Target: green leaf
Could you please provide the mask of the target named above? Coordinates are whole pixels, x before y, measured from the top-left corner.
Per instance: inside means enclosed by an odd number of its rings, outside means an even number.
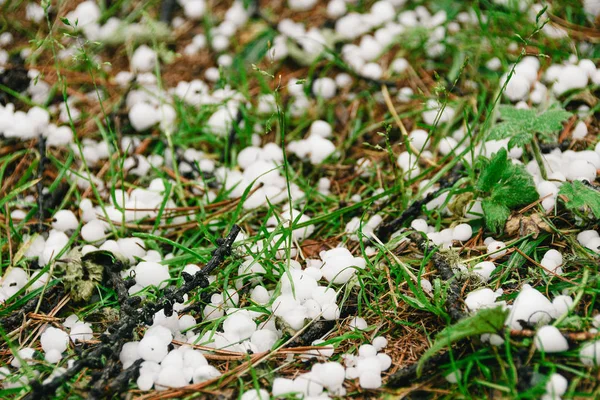
[[[510,106],[500,106],[500,115],[503,122],[496,124],[490,131],[487,139],[494,140],[498,140],[510,138],[508,148],[521,147],[530,143],[536,133],[539,133],[551,139],[551,135],[562,129],[563,122],[571,117],[571,113],[560,108],[552,108],[538,115],[535,109],[520,109]]]
[[[510,209],[506,206],[489,198],[482,201],[482,207],[487,228],[493,232],[497,234],[501,233],[507,220],[510,215]]]
[[[580,181],[574,181],[570,183],[568,182],[563,183],[559,191],[559,195],[566,197],[569,201],[564,201],[565,207],[570,210],[588,207],[592,212],[596,218],[600,218],[600,192],[588,187]]]
[[[537,132],[545,134],[551,134],[555,132],[563,129],[563,122],[567,120],[571,117],[571,113],[564,110],[558,109],[552,109],[554,110],[549,110],[536,117],[535,121],[533,125],[533,129]]]
[[[506,149],[501,148],[489,162],[488,164],[483,167],[479,176],[476,187],[481,192],[490,192],[493,187],[501,178],[509,163]]]
[[[511,106],[505,105],[499,106],[499,109],[501,118],[506,121],[514,122],[518,122],[529,121],[532,119],[536,118],[536,111],[531,109],[521,109]]]
[[[444,329],[437,335],[434,343],[422,356],[417,366],[417,375],[421,375],[424,363],[435,354],[444,348],[450,346],[456,342],[469,337],[476,336],[487,333],[497,333],[503,329],[504,323],[508,314],[508,310],[504,310],[502,306],[492,308],[484,308],[480,310],[475,314],[467,317],[459,321],[455,324]]]

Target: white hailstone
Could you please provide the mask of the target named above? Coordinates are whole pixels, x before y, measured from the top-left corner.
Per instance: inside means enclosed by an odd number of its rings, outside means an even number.
[[[547,395],[554,396],[551,398],[555,399],[560,396],[564,395],[568,387],[568,382],[566,378],[560,374],[554,372],[549,378],[546,384],[545,388]]]
[[[555,94],[560,96],[566,92],[574,89],[578,89],[585,88],[588,83],[588,75],[583,69],[578,66],[572,65],[567,65],[562,68],[557,80],[553,86],[553,90]]]
[[[177,388],[185,386],[189,384],[181,370],[176,367],[172,366],[164,366],[161,370],[155,383],[158,390],[158,386],[169,388]]]
[[[221,374],[216,368],[210,365],[203,365],[194,369],[193,376],[193,383],[200,383],[219,377]]]
[[[312,373],[307,373],[299,375],[295,378],[294,383],[301,393],[308,397],[312,396],[316,396],[320,395],[323,391],[323,386],[320,382],[321,378],[322,377],[316,376]]]
[[[483,282],[488,282],[492,274],[496,267],[494,263],[490,261],[484,261],[477,264],[473,267],[473,273],[477,274]]]
[[[420,129],[416,129],[409,134],[408,138],[413,146],[417,151],[421,151],[429,147],[429,134],[424,130]]]
[[[376,351],[380,351],[388,346],[388,342],[386,338],[382,336],[378,336],[373,339],[372,344],[376,350]]]
[[[73,133],[70,127],[66,126],[60,126],[58,127],[52,124],[48,126],[47,135],[47,145],[54,147],[61,147],[69,145],[73,142]]]
[[[86,323],[78,323],[71,328],[69,336],[73,342],[82,341],[87,341],[93,339],[93,331],[90,325]]]
[[[272,94],[264,94],[258,97],[257,112],[262,115],[266,115],[273,114],[275,111],[277,106],[275,96]]]
[[[166,285],[167,281],[170,277],[168,267],[155,262],[144,262],[139,263],[134,269],[136,279],[136,283],[144,287],[153,285],[158,287],[162,287]]]
[[[415,155],[406,151],[401,153],[398,157],[397,162],[398,166],[403,170],[404,174],[407,179],[411,179],[415,177],[420,173],[420,169],[417,164],[418,160]]]
[[[238,337],[243,340],[250,338],[257,328],[255,323],[248,313],[244,312],[236,312],[228,316],[223,323],[223,329],[226,334],[232,334]]]
[[[421,279],[419,283],[420,283],[421,288],[424,292],[428,294],[432,294],[433,292],[433,287],[431,283],[428,279]]]
[[[556,327],[549,325],[542,327],[538,329],[534,338],[535,348],[546,353],[551,353],[567,351],[570,348],[566,339]]]
[[[548,196],[551,198],[555,197],[558,193],[558,188],[553,182],[547,181],[541,181],[537,184],[536,188],[541,198]]]
[[[458,143],[454,138],[450,137],[444,137],[446,138],[442,138],[438,144],[438,151],[444,156],[445,156],[451,153],[458,147]]]
[[[356,268],[363,269],[366,267],[366,261],[360,257],[353,257],[351,253],[345,248],[336,248],[328,251],[321,252],[320,256],[323,261],[323,265],[321,269],[326,280],[333,283],[338,284],[346,283],[355,274]],[[315,300],[320,301],[316,297]],[[322,306],[324,305],[320,302]]]
[[[322,307],[322,318],[326,320],[335,320],[339,318],[340,316],[340,310],[338,305],[336,304],[329,304]]]
[[[126,342],[121,349],[119,356],[119,359],[123,365],[124,370],[130,366],[137,360],[141,358],[139,351],[139,341],[134,341],[132,342]]]
[[[577,240],[581,245],[586,246],[592,239],[596,239],[600,237],[600,235],[597,231],[593,230],[584,230],[586,231],[581,231],[577,236]]]
[[[196,350],[187,348],[188,349],[184,349],[183,358],[183,366],[186,367],[196,368],[201,366],[208,365],[208,361],[204,356],[201,351]]]
[[[345,88],[351,86],[353,82],[352,76],[346,73],[340,73],[338,74],[337,74],[335,79],[336,85],[339,88]]]
[[[377,389],[382,386],[382,382],[381,373],[376,371],[365,371],[359,375],[359,385],[364,389]]]
[[[294,380],[285,378],[278,377],[274,379],[272,386],[272,393],[274,397],[280,397],[290,393],[296,392],[296,385],[294,384]]]
[[[364,344],[359,347],[358,352],[359,356],[363,358],[371,357],[376,355],[377,354],[377,350],[374,345],[368,344]]]
[[[327,122],[322,120],[316,120],[314,121],[313,121],[309,129],[310,135],[316,135],[324,138],[328,138],[331,137],[332,133],[332,129],[331,125]]]
[[[240,400],[269,400],[270,396],[268,392],[264,389],[252,389],[245,392],[241,395]]]
[[[344,368],[340,363],[336,362],[326,362],[322,363],[314,364],[310,371],[314,376],[318,376],[322,385],[326,388],[331,391],[340,388],[343,384],[345,377],[345,372]]]
[[[515,102],[526,99],[529,93],[531,87],[531,83],[526,77],[521,74],[513,74],[507,82],[508,74],[502,76],[500,82],[502,88],[506,82],[506,86],[504,90],[504,95],[511,101]]]
[[[371,62],[364,64],[360,69],[360,74],[364,77],[371,79],[377,80],[381,78],[383,75],[383,70],[379,64],[372,62]]]
[[[0,35],[0,47],[6,46],[12,43],[13,39],[13,35],[9,32],[5,32],[1,34]]]
[[[360,317],[355,317],[350,321],[349,326],[352,329],[361,330],[365,330],[368,326],[367,322],[362,318]]]
[[[194,20],[199,20],[204,16],[206,9],[206,5],[205,0],[187,0],[181,5],[183,6],[184,14],[187,18]]]
[[[352,12],[338,19],[335,24],[335,29],[336,33],[340,35],[344,39],[352,40],[355,39],[364,33],[363,22],[363,15],[353,12]]]
[[[15,356],[11,362],[11,366],[15,367],[16,368],[20,368],[22,365],[21,361],[24,361],[29,363],[27,364],[31,364],[29,361],[33,360],[34,357],[35,349],[27,347],[21,349],[17,351],[17,356]]]
[[[182,332],[190,329],[197,324],[195,319],[193,316],[189,315],[183,315],[178,321],[178,326],[180,331]]]
[[[141,132],[147,130],[158,122],[160,118],[156,108],[152,105],[144,102],[138,102],[130,109],[129,114],[129,120],[132,126],[136,131]]]
[[[82,239],[88,242],[97,242],[101,241],[105,239],[105,232],[106,224],[99,220],[93,220],[83,225],[80,232]]]
[[[571,180],[575,180],[584,179],[590,181],[594,181],[597,173],[596,168],[591,162],[581,159],[577,159],[579,160],[574,160],[569,164],[567,173],[566,174],[567,179]]]
[[[44,356],[45,361],[49,363],[54,364],[58,363],[62,358],[62,354],[59,350],[55,349],[51,349],[45,353],[45,358]]]
[[[30,282],[32,282],[28,289],[29,292],[39,289],[43,287],[48,283],[50,279],[50,274],[47,272],[43,272],[36,280],[36,276],[32,276]]]
[[[416,219],[411,222],[411,228],[412,228],[417,231],[427,233],[428,231],[428,227],[427,222],[423,219],[418,218],[420,219]]]
[[[392,361],[391,357],[388,355],[384,353],[379,353],[376,355],[381,365],[381,371],[385,371],[389,369],[391,367]]]
[[[409,66],[409,65],[408,61],[404,58],[398,58],[394,60],[393,60],[391,64],[391,70],[395,73],[400,74],[407,70]]]
[[[592,238],[586,243],[585,247],[597,253],[600,253],[600,238]]]
[[[334,80],[328,77],[321,77],[323,78],[318,78],[314,80],[312,90],[315,96],[319,96],[325,99],[330,99],[334,97],[336,93],[336,85]]]
[[[263,305],[269,302],[270,298],[270,296],[267,290],[267,289],[262,286],[259,285],[252,289],[251,294],[251,299],[258,304]]]
[[[117,244],[119,245],[119,251],[124,257],[128,258],[130,262],[134,262],[136,257],[138,258],[142,258],[146,255],[146,251],[144,248],[144,243],[142,239],[138,238],[122,238],[117,240]]]
[[[11,297],[27,284],[29,277],[26,271],[21,268],[14,267],[9,269],[2,278],[1,283],[1,290],[7,298]]]
[[[347,12],[347,8],[346,3],[344,0],[330,0],[328,4],[327,5],[327,16],[330,18],[336,19],[342,16]]]
[[[260,329],[255,331],[252,335],[250,339],[251,343],[256,346],[257,350],[260,352],[265,352],[271,350],[279,338],[278,337],[277,333],[269,329]]]
[[[149,47],[145,45],[140,45],[134,52],[131,59],[131,64],[130,64],[132,71],[137,72],[149,72],[153,70],[156,64],[157,60],[157,56],[156,52]]]
[[[150,374],[144,373],[140,373],[136,381],[137,386],[140,390],[145,391],[151,390],[154,385],[155,380],[153,378]]]
[[[216,35],[212,37],[211,45],[214,50],[218,52],[220,52],[224,51],[228,49],[230,44],[229,38],[227,36],[220,34]]]
[[[50,326],[45,329],[40,338],[40,341],[42,348],[45,352],[49,352],[51,350],[55,350],[61,353],[67,349],[69,341],[69,335],[64,331]]]
[[[316,5],[317,1],[318,0],[288,0],[288,4],[290,8],[291,9],[295,11],[307,11],[311,9]]]
[[[377,21],[377,24],[388,22],[394,19],[396,12],[391,2],[387,1],[377,1],[372,5],[370,10],[370,14],[375,17],[375,21]]]
[[[518,321],[524,321],[529,324],[535,325],[542,324],[547,324],[552,318],[556,311],[552,303],[541,293],[528,285],[524,285],[516,299],[505,323],[513,329],[521,330],[523,325]]]
[[[572,132],[572,138],[575,139],[582,139],[586,137],[588,132],[588,130],[587,126],[583,121],[579,121],[576,125]]]
[[[39,4],[33,3],[27,3],[26,8],[26,19],[30,21],[32,21],[36,23],[40,23],[43,19],[45,15],[44,7],[43,9]]]
[[[157,336],[150,336],[146,335],[139,343],[138,348],[138,352],[140,357],[147,361],[161,362],[168,354],[168,345],[164,340]]]
[[[552,303],[556,311],[554,318],[558,318],[568,313],[574,302],[570,296],[564,295],[560,295],[553,299]]]
[[[78,221],[75,215],[72,211],[68,210],[60,210],[54,214],[53,219],[52,228],[62,232],[76,229],[78,226]]]
[[[600,365],[600,341],[592,341],[594,342],[589,342],[583,345],[579,352],[579,356],[581,363],[588,367],[592,367]]]
[[[466,241],[470,239],[472,236],[472,227],[468,224],[465,223],[457,225],[453,230],[452,233],[452,240],[462,241]]]
[[[494,240],[487,245],[487,252],[489,253],[489,257],[493,259],[497,259],[503,257],[507,252],[505,243],[500,241],[496,241]]]
[[[470,311],[476,311],[482,308],[488,307],[496,305],[496,300],[502,293],[501,289],[495,292],[488,288],[481,288],[468,293],[465,299],[465,304]]]
[[[81,323],[82,322],[76,314],[70,314],[63,322],[63,326],[70,329],[76,325]]]
[[[211,116],[207,122],[207,126],[210,131],[214,134],[218,136],[227,136],[233,124],[234,116],[231,110],[227,107],[224,106],[217,109]]]
[[[365,61],[371,61],[376,60],[383,50],[383,46],[374,38],[370,35],[366,35],[361,38],[360,46],[359,44],[361,58],[362,57]]]
[[[462,371],[457,369],[458,370],[453,371],[445,376],[445,378],[448,382],[452,384],[456,384],[462,377]]]
[[[219,80],[220,78],[220,73],[218,68],[214,67],[210,67],[205,70],[205,77],[207,81],[211,82],[215,82]]]
[[[497,71],[501,68],[502,64],[500,59],[496,57],[494,57],[486,62],[486,64],[485,64],[487,68],[493,71]]]

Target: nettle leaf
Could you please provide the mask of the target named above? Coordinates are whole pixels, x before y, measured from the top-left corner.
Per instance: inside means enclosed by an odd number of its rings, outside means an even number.
[[[500,115],[501,119],[507,122],[518,123],[528,122],[535,118],[536,118],[536,111],[532,109],[520,109],[512,106],[506,105],[502,105],[499,107]]]
[[[600,192],[588,187],[580,181],[575,181],[571,182],[564,182],[559,191],[559,195],[566,197],[569,201],[563,201],[567,209],[572,210],[587,207],[592,211],[596,218],[600,218]]]
[[[545,134],[551,134],[555,132],[559,131],[563,129],[563,123],[573,115],[569,112],[561,109],[551,109],[539,115],[535,120],[533,127],[533,129],[537,132]]]
[[[486,225],[493,233],[501,233],[512,209],[534,202],[539,198],[531,175],[525,170],[523,166],[512,163],[508,158],[507,150],[502,148],[488,161],[482,160],[480,164],[481,171],[475,187],[480,192]]]
[[[477,190],[485,193],[490,192],[493,187],[502,177],[509,163],[507,149],[502,148],[495,154],[493,158],[489,160],[483,159],[481,161],[481,171],[476,186]]]
[[[417,366],[417,373],[420,377],[425,362],[435,354],[444,348],[450,346],[454,343],[466,338],[487,333],[497,333],[503,329],[505,320],[508,314],[508,310],[504,310],[502,306],[491,308],[484,308],[479,310],[476,314],[469,316],[446,328],[439,332],[433,344],[423,355],[420,359]]]
[[[510,210],[508,207],[489,198],[482,201],[482,207],[484,215],[485,222],[487,227],[493,232],[497,234],[502,232],[505,224],[510,215]]]
[[[510,106],[500,106],[500,116],[503,121],[492,128],[488,137],[489,139],[498,140],[510,138],[508,148],[525,146],[531,142],[535,134],[538,133],[548,136],[562,129],[562,124],[571,117],[571,113],[562,109],[554,108],[548,110],[538,115],[535,110],[529,109],[520,109]]]

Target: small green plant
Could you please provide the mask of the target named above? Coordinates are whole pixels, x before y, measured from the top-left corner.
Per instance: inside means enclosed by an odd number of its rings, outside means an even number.
[[[572,114],[562,109],[556,108],[551,108],[546,111],[539,114],[536,109],[521,109],[511,106],[500,106],[500,116],[503,121],[492,128],[488,139],[499,140],[509,138],[508,148],[528,146],[533,140],[536,133],[542,135],[542,138],[546,140],[556,139],[553,135],[558,131],[562,129],[563,122],[570,118]]]
[[[579,181],[575,181],[571,182],[564,182],[560,189],[559,195],[565,199],[564,204],[566,208],[570,210],[589,209],[593,213],[596,218],[600,218],[600,192],[587,186],[583,183]]]
[[[501,233],[512,209],[528,204],[537,200],[538,196],[532,177],[526,171],[523,166],[512,163],[508,158],[506,149],[502,148],[490,159],[480,157],[480,174],[476,183],[476,189],[481,200],[487,228],[496,233]]]

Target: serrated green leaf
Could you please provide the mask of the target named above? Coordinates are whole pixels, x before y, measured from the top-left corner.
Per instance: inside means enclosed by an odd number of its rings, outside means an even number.
[[[510,215],[510,209],[505,205],[497,202],[489,198],[482,200],[482,207],[484,215],[486,226],[493,232],[497,234],[501,233],[507,220]]]
[[[524,131],[524,129],[521,123],[503,122],[494,126],[490,131],[488,138],[488,140],[500,140],[511,137]]]
[[[499,109],[501,118],[506,121],[514,122],[518,122],[529,121],[534,118],[536,118],[536,111],[531,109],[522,109],[507,105],[503,105],[499,107]]]
[[[485,193],[490,192],[493,187],[501,178],[509,163],[506,149],[501,148],[494,156],[482,169],[476,185],[477,190]]]
[[[545,134],[550,134],[558,131],[563,129],[563,123],[570,118],[572,114],[564,110],[556,109],[557,110],[549,110],[536,117],[533,125],[533,129],[537,132]]]
[[[530,143],[536,133],[542,134],[547,137],[561,130],[563,122],[570,118],[572,114],[560,108],[552,108],[538,115],[534,109],[521,109],[511,106],[500,106],[500,113],[502,122],[494,126],[490,131],[487,139],[496,140],[510,138],[508,148],[521,147]]]
[[[600,218],[600,192],[586,186],[581,181],[575,181],[568,183],[570,182],[563,183],[559,191],[559,195],[565,196],[569,201],[564,201],[566,208],[570,210],[588,207],[592,212],[596,218]]]
[[[509,141],[508,146],[509,150],[510,149],[517,147],[523,147],[531,143],[533,137],[534,136],[529,133],[523,131],[513,135]]]
[[[476,336],[487,333],[497,333],[503,329],[504,323],[508,314],[508,310],[504,310],[502,306],[492,308],[484,308],[480,310],[475,314],[467,317],[459,321],[455,324],[444,329],[438,334],[432,346],[421,357],[417,366],[417,375],[421,375],[424,363],[435,354],[444,348],[450,346],[458,341],[469,337]]]

